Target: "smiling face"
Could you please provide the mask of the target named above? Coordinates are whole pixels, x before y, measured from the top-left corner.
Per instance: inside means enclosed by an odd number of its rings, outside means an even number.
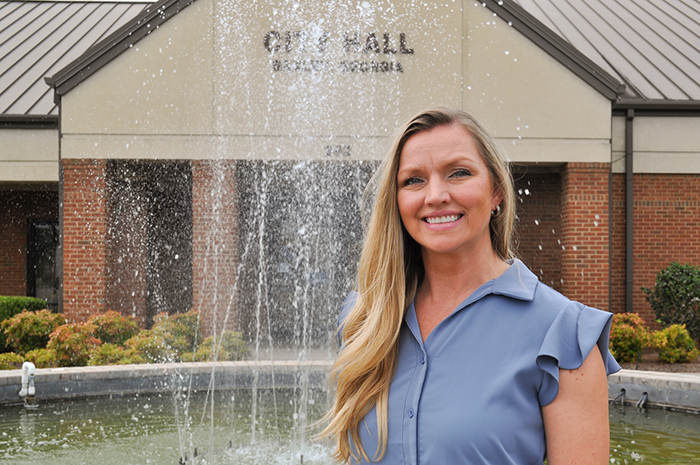
[[[422,247],[423,255],[430,254],[469,254],[475,251],[493,250],[490,235],[489,224],[491,213],[502,200],[502,195],[496,193],[487,167],[471,134],[459,123],[437,127],[411,136],[406,142],[401,153],[397,176],[398,189],[397,198],[400,215],[404,226],[413,239]]]

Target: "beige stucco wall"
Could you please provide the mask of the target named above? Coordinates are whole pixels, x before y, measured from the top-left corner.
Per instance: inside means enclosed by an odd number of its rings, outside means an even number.
[[[686,174],[700,173],[700,117],[662,117],[636,116],[633,121],[633,148],[634,152],[633,169],[635,173]],[[613,117],[613,172],[625,173],[625,117]]]
[[[464,93],[464,108],[483,120],[500,140],[512,160],[522,162],[610,162],[611,119],[611,102],[531,41],[479,3],[465,2],[469,5],[465,17],[465,51],[463,58],[465,86]]]
[[[58,159],[58,129],[2,129],[0,133],[0,182],[57,182],[59,178]]]
[[[83,134],[96,135],[143,135],[162,134],[195,135],[211,134],[213,129],[212,114],[212,0],[199,0],[192,6],[187,8],[110,62],[62,98],[61,107],[61,127],[63,135]],[[90,156],[90,153],[74,154],[70,144],[65,147],[68,156]]]
[[[68,158],[320,158],[378,159],[383,156],[391,134],[404,118],[433,103],[462,107],[480,117],[502,142],[511,160],[521,162],[609,161],[611,132],[610,102],[576,75],[483,6],[475,2],[339,1],[330,14],[325,2],[251,3],[243,9],[223,0],[198,0],[64,96],[62,103],[62,156]],[[362,52],[344,44],[357,33]],[[394,70],[374,72],[372,62],[385,63]],[[401,53],[400,35],[404,36],[404,50],[414,53]],[[397,53],[385,53],[384,34],[388,34],[385,45]],[[347,72],[353,65],[366,71]]]

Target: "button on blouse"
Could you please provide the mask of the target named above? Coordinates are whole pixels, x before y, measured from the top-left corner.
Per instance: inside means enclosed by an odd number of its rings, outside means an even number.
[[[619,366],[608,352],[608,338],[612,314],[591,308],[570,300],[543,284],[518,259],[514,261],[503,275],[483,285],[464,301],[422,341],[413,303],[407,310],[400,334],[398,364],[389,392],[388,445],[381,464],[541,464],[546,454],[544,426],[540,409],[554,400],[557,394],[559,369],[577,369],[597,343],[608,373],[618,372]],[[360,424],[360,439],[369,457],[373,458],[378,449],[376,412],[373,408]],[[353,306],[357,295],[353,292],[346,301],[341,312],[341,321]]]

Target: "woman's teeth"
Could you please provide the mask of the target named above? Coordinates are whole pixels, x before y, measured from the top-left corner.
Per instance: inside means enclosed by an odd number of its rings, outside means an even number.
[[[430,217],[426,218],[426,221],[430,224],[438,224],[452,222],[456,221],[463,215],[447,215],[449,216],[434,217]]]

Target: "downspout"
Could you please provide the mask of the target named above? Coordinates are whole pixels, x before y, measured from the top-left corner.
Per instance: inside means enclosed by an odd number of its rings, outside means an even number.
[[[63,295],[64,275],[64,175],[62,163],[62,126],[61,122],[62,118],[61,103],[61,96],[56,93],[54,87],[54,100],[58,108],[58,157],[59,179],[59,240],[57,258],[58,263],[56,265],[57,269],[60,270],[58,301],[58,313],[62,314],[64,305]]]
[[[625,157],[626,161],[625,165],[626,179],[625,208],[626,216],[626,237],[625,241],[626,247],[626,299],[625,312],[630,313],[634,312],[633,303],[634,277],[634,255],[633,210],[634,206],[633,187],[633,132],[634,110],[629,108],[627,111],[625,129]]]

